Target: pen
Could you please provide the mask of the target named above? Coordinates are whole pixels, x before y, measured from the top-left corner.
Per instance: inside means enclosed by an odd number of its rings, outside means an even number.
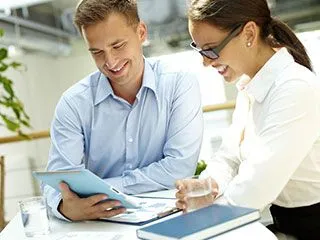
[[[182,209],[180,209],[176,207],[175,207],[173,208],[172,208],[168,210],[161,212],[157,214],[158,218],[161,218],[168,215],[172,214],[181,210]]]

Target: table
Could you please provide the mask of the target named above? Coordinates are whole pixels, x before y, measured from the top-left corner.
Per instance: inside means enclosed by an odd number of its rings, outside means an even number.
[[[93,221],[88,221],[69,223],[58,219],[54,217],[50,217],[50,225],[51,231],[50,236],[38,238],[28,238],[24,235],[20,212],[15,216],[0,234],[0,240],[29,240],[33,239],[54,240],[58,240],[68,232],[79,231],[109,232],[117,232],[125,235],[120,240],[129,240],[137,239],[136,234],[136,230],[140,226],[107,222]],[[236,239],[257,240],[255,239],[264,240],[278,240],[272,232],[271,232],[259,222],[255,222],[220,235],[214,238],[214,240],[232,240]],[[153,193],[143,194],[143,196],[158,197],[167,197],[169,198],[174,196],[174,190],[169,190]],[[170,216],[157,221],[162,221],[175,215]]]

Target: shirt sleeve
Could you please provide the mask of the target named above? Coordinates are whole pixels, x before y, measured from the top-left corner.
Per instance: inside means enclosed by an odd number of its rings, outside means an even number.
[[[70,101],[69,101],[63,96],[60,100],[57,106],[52,124],[50,133],[51,137],[51,146],[49,154],[49,158],[47,168],[48,171],[53,170],[57,171],[60,170],[76,170],[84,168],[84,139],[80,124],[80,118],[78,117],[74,107],[73,108]],[[57,209],[61,200],[61,194],[50,186],[42,184],[41,188],[47,199],[47,203],[54,215],[63,220],[69,220],[62,216]]]
[[[223,194],[231,180],[237,175],[240,164],[239,155],[238,157],[240,139],[241,137],[245,122],[243,114],[244,112],[248,111],[248,103],[246,98],[241,91],[237,96],[236,103],[236,107],[233,113],[232,118],[232,123],[224,134],[221,145],[217,152],[207,161],[207,166],[205,170],[201,173],[201,177],[207,177],[211,176],[217,183],[219,189],[218,196],[223,195]]]
[[[250,148],[250,152],[247,157],[239,166],[237,174],[230,182],[225,190],[224,195],[230,203],[245,206],[262,209],[268,204],[275,200],[310,150],[319,135],[319,111],[318,98],[312,86],[305,82],[298,80],[289,80],[272,93],[271,100],[268,104],[268,108],[262,129],[257,134],[257,138]]]
[[[203,124],[201,100],[200,90],[197,78],[194,74],[189,73],[181,74],[175,89],[169,121],[167,136],[163,151],[163,158],[156,162],[154,162],[144,168],[125,171],[121,177],[105,179],[105,181],[111,184],[120,190],[128,194],[134,194],[142,192],[153,191],[164,189],[174,188],[175,181],[182,178],[193,175],[196,167],[201,145],[203,133]]]

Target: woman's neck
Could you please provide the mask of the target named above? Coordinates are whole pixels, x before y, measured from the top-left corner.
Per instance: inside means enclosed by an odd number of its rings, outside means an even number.
[[[276,52],[275,50],[268,45],[261,45],[263,46],[259,47],[254,55],[255,56],[251,59],[252,61],[251,65],[252,67],[248,73],[248,76],[252,79],[260,70],[269,60]]]

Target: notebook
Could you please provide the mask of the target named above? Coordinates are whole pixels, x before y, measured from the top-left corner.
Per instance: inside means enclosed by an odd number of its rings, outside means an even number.
[[[81,197],[86,197],[101,193],[108,195],[110,199],[116,199],[120,201],[123,206],[127,208],[127,212],[107,219],[100,219],[103,220],[123,223],[127,223],[140,225],[172,214],[179,211],[175,206],[175,199],[143,198],[126,195],[107,183],[87,169],[83,169],[81,170],[59,171],[51,171],[41,172],[37,171],[33,172],[33,175],[44,183],[52,187],[58,191],[60,191],[59,187],[59,183],[63,181],[67,183],[71,189]]]
[[[214,204],[189,213],[183,214],[165,221],[151,225],[138,229],[136,233],[138,238],[150,240],[155,239],[159,240],[184,239],[182,240],[206,239],[223,233],[260,219],[260,214],[259,210],[235,206]]]

